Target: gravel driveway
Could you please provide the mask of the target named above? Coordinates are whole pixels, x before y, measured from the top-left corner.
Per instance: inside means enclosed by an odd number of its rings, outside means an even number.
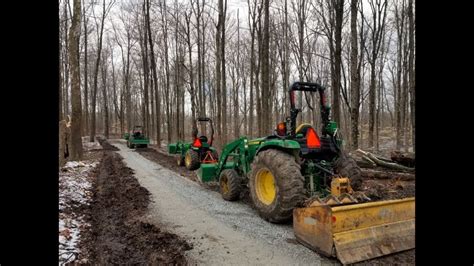
[[[254,210],[246,204],[239,202],[230,202],[224,201],[219,193],[207,189],[165,168],[158,164],[147,159],[130,149],[120,140],[108,141],[120,149],[119,154],[123,157],[126,164],[135,171],[135,175],[142,186],[149,190],[152,195],[152,202],[149,206],[149,212],[146,219],[167,229],[187,239],[195,247],[185,253],[191,264],[224,265],[339,265],[338,261],[322,257],[296,242],[291,225],[277,225],[262,220]]]

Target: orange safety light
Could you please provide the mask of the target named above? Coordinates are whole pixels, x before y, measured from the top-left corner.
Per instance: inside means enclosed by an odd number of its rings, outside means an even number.
[[[307,132],[306,139],[307,137],[307,144],[308,148],[320,148],[321,146],[320,140],[317,134],[314,129],[310,127]]]
[[[198,147],[198,148],[202,146],[202,144],[199,138],[196,138],[194,141],[192,146],[197,147]]]
[[[286,123],[284,122],[280,122],[282,123],[278,123],[277,127],[277,131],[278,135],[283,136],[286,134]]]

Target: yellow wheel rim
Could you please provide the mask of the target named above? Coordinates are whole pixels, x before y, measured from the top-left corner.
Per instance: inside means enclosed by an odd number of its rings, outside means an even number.
[[[191,165],[192,159],[190,153],[186,153],[185,158],[185,162],[186,166],[187,166]]]
[[[255,182],[256,193],[259,200],[264,203],[264,204],[269,205],[274,201],[276,194],[275,180],[273,175],[267,168],[263,168],[257,172]]]
[[[224,178],[221,178],[220,185],[223,192],[224,193],[228,193],[229,190],[227,182],[227,178],[226,177],[222,177]]]

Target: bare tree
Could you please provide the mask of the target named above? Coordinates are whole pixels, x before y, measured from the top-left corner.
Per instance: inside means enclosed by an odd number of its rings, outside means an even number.
[[[81,160],[83,155],[81,134],[82,126],[82,112],[81,103],[80,78],[80,68],[78,51],[78,47],[80,36],[81,8],[81,4],[80,0],[74,0],[73,6],[74,12],[72,18],[71,28],[69,34],[69,58],[72,82],[71,93],[72,112],[71,123],[71,141],[70,158],[73,160]]]
[[[371,47],[370,52],[367,46],[365,47],[368,58],[368,61],[371,68],[370,80],[369,95],[369,145],[371,148],[374,144],[375,119],[376,97],[376,61],[379,54],[380,49],[382,41],[382,36],[384,31],[386,18],[387,2],[386,0],[370,0],[369,3],[372,13],[372,18],[371,23],[367,24],[370,32],[371,38]]]
[[[410,100],[412,131],[412,143],[414,153],[415,151],[415,83],[415,76],[414,49],[414,37],[415,25],[413,11],[413,0],[409,0],[408,8],[409,30],[409,53],[410,51],[409,58],[409,63],[408,69],[409,67],[410,93]]]
[[[159,119],[161,115],[161,104],[159,95],[158,90],[158,77],[156,73],[156,69],[155,52],[153,48],[153,40],[151,36],[150,15],[150,0],[146,0],[146,19],[148,30],[147,29],[148,36],[148,40],[150,47],[150,52],[151,68],[153,76],[153,82],[155,93],[156,115]],[[160,148],[161,144],[161,126],[158,120],[156,123],[156,143]],[[166,0],[164,4],[166,7]],[[167,87],[168,85],[169,79],[167,82]]]
[[[96,23],[97,28],[100,28],[98,36],[97,58],[96,59],[94,77],[94,83],[92,99],[91,122],[90,142],[94,142],[96,130],[96,108],[97,90],[98,82],[99,66],[101,58],[102,44],[103,35],[105,18],[108,12],[114,3],[114,1],[110,2],[106,7],[106,2],[107,1],[103,0],[102,9],[102,14],[101,19],[100,26]]]
[[[352,149],[358,149],[359,125],[359,119],[360,97],[360,70],[358,62],[358,39],[357,28],[358,0],[351,0],[350,6],[351,14],[351,52],[350,56],[351,64],[350,68],[351,76],[351,122],[352,144]]]

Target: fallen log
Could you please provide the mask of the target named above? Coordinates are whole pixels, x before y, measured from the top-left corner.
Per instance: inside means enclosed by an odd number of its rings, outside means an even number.
[[[414,167],[415,165],[415,154],[410,152],[392,151],[391,153],[391,157],[392,161],[394,161],[402,165],[409,167]]]
[[[390,169],[399,170],[405,171],[414,172],[415,168],[407,167],[393,162],[389,162],[382,160],[381,160],[371,153],[370,152],[366,152],[362,150],[358,149],[357,152],[363,155],[363,157],[367,157],[373,161],[375,163],[380,166],[382,166]]]
[[[362,157],[361,158],[363,159],[357,159],[355,160],[358,166],[362,168],[375,168],[376,166],[376,164],[370,161],[370,162],[364,159],[366,158]]]
[[[404,181],[410,181],[415,180],[415,174],[410,173],[396,172],[383,171],[370,169],[361,169],[361,173],[362,177],[366,178],[381,179],[398,179]]]

